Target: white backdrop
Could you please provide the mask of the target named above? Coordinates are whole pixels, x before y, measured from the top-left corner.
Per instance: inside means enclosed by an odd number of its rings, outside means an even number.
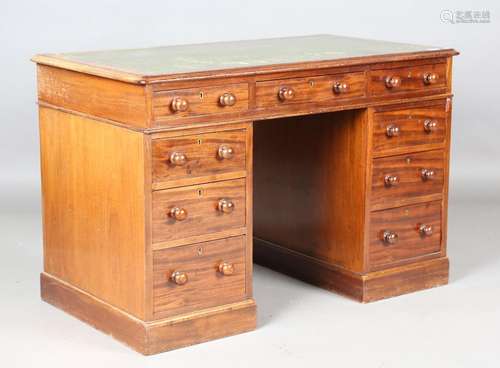
[[[498,346],[500,335],[499,293],[500,277],[500,225],[500,125],[497,121],[500,114],[499,90],[500,82],[500,6],[498,1],[433,1],[253,0],[195,1],[79,0],[1,0],[0,7],[0,240],[0,363],[9,367],[118,366],[122,367],[211,366],[251,367],[271,365],[293,367],[317,366],[410,367],[499,367]],[[259,309],[258,329],[250,333],[148,358],[143,358],[104,335],[39,301],[38,275],[42,268],[41,245],[39,156],[35,65],[28,60],[36,53],[79,51],[113,48],[135,48],[151,46],[326,33],[454,48],[461,52],[455,59],[449,230],[448,238],[451,273],[450,285],[376,303],[364,305],[255,266],[254,290]],[[453,24],[441,21],[442,10],[490,11],[490,24]]]

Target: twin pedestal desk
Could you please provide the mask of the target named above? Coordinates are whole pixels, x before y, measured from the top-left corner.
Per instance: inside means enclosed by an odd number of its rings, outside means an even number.
[[[366,303],[448,283],[449,266],[446,251],[447,206],[450,136],[452,59],[456,50],[323,35],[317,36],[140,49],[44,55],[36,55],[41,146],[44,241],[44,270],[41,276],[41,298],[122,341],[146,355],[255,329],[257,308],[252,297],[252,261]]]

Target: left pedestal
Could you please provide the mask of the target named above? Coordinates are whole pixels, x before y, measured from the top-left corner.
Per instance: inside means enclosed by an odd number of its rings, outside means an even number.
[[[244,153],[251,135],[251,125],[245,123],[209,130],[188,129],[172,133],[162,132],[151,134],[122,127],[81,114],[54,107],[40,106],[40,121],[44,246],[44,271],[41,276],[41,291],[42,299],[123,342],[144,354],[153,354],[255,329],[256,307],[252,297],[251,239],[247,240],[247,210],[251,212],[251,183],[251,175],[246,175],[251,159]],[[216,173],[208,179],[195,169],[199,161],[190,162],[198,151],[215,161],[202,163],[204,168],[214,165],[224,173],[220,179]],[[172,165],[170,160],[172,153],[187,150],[187,166]],[[217,149],[230,145],[235,158],[224,161],[216,158]],[[172,208],[181,208],[186,218],[175,218]]]

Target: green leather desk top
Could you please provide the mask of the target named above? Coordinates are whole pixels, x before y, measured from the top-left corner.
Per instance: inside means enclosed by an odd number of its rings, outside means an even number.
[[[331,35],[314,35],[310,36],[213,43],[146,48],[138,49],[110,50],[42,55],[33,59],[39,63],[41,58],[50,58],[65,62],[131,74],[145,77],[241,68],[258,67],[269,65],[283,65],[296,63],[325,61],[384,55],[438,51],[443,49],[427,46],[371,40]]]

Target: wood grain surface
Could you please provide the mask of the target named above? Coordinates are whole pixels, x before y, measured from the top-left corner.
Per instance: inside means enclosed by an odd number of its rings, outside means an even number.
[[[150,355],[240,333],[251,331],[256,328],[256,306],[254,300],[249,298],[242,301],[206,309],[192,313],[172,317],[150,322],[144,322],[69,284],[42,272],[41,277],[41,295],[43,300],[63,310],[73,316],[89,324],[99,330],[128,345],[144,355]]]
[[[37,70],[38,84],[38,97],[40,101],[56,106],[98,117],[104,118],[139,128],[144,128],[150,125],[146,90],[144,86],[139,86],[123,82],[84,74],[38,64]]]
[[[254,242],[255,248],[255,258],[258,263],[322,288],[340,293],[361,302],[366,303],[397,296],[404,294],[447,284],[449,272],[449,260],[445,257],[430,259],[394,267],[388,269],[360,274],[336,266],[294,251],[276,244],[255,238]]]
[[[373,159],[371,197],[371,209],[375,210],[403,205],[403,204],[417,201],[437,199],[442,198],[443,191],[445,159],[444,152],[441,150],[430,151]],[[422,177],[422,170],[429,169],[434,171],[434,176],[430,179],[424,180]],[[387,185],[385,179],[388,175],[398,177],[398,182],[394,185]]]
[[[200,235],[215,233],[225,230],[243,228],[246,223],[245,179],[231,180],[171,189],[153,192],[152,202],[152,238],[154,243],[169,241]],[[227,199],[234,203],[234,210],[230,213],[223,213],[217,209],[220,199]],[[181,221],[176,220],[169,215],[170,210],[175,207],[187,210],[187,218]]]
[[[44,240],[44,271],[140,318],[145,318],[146,233],[145,166],[147,161],[143,134],[126,129],[46,108],[40,108],[40,131]]]
[[[413,92],[414,91],[428,91],[435,89],[445,89],[447,85],[446,63],[441,63],[424,65],[413,65],[406,67],[397,67],[371,70],[369,74],[368,86],[370,95],[388,95]],[[397,88],[387,88],[385,83],[386,77],[396,76],[401,78],[401,85]],[[435,73],[438,75],[438,79],[435,84],[429,85],[424,84],[423,77],[425,73]]]
[[[246,240],[244,236],[240,236],[157,251],[154,252],[153,260],[154,266],[154,311],[155,317],[160,318],[177,314],[184,313],[243,300],[246,296],[245,283],[245,244]],[[183,272],[187,275],[188,281],[183,285],[178,285],[169,278],[176,271]],[[227,262],[234,266],[234,274],[226,276],[220,273],[217,268],[221,262]]]
[[[182,124],[184,117],[211,115],[216,115],[246,111],[248,108],[248,83],[240,83],[238,84],[233,84],[217,86],[210,86],[175,90],[157,91],[153,93],[152,100],[153,118],[159,122],[168,121],[174,121],[178,124]],[[185,99],[188,103],[188,107],[186,111],[174,112],[171,107],[172,100],[177,97]],[[221,106],[218,99],[225,93],[230,93],[234,95],[236,99],[236,103],[232,106]]]
[[[343,112],[260,122],[254,123],[254,236],[289,248],[300,253],[359,272],[364,268],[364,238],[366,199],[369,130],[366,109]]]
[[[189,184],[195,182],[205,182],[213,176],[227,174],[232,174],[238,176],[246,176],[246,129],[205,133],[161,139],[154,139],[152,143],[153,189],[160,189],[166,186]],[[170,157],[173,152],[183,153],[187,159],[186,164],[179,166],[173,165],[170,161]],[[233,157],[229,159],[222,159],[218,157],[218,149],[223,145],[233,148]]]
[[[297,78],[281,79],[266,81],[260,81],[256,83],[256,99],[255,103],[258,108],[273,107],[279,106],[283,108],[291,104],[304,103],[311,101],[329,101],[333,103],[344,99],[364,97],[366,92],[365,77],[364,73],[351,73],[345,74],[319,76],[315,76],[307,78]],[[278,91],[283,87],[292,88],[295,92],[294,98],[289,101],[281,101],[278,96]],[[348,91],[343,93],[336,94],[332,88],[336,82],[348,84]]]
[[[440,286],[448,284],[449,278],[449,259],[442,257],[414,263],[376,272],[370,273],[364,278],[364,293],[363,302],[371,302]]]
[[[445,109],[445,101],[441,100],[434,106],[427,106],[419,108],[401,109],[397,109],[376,113],[374,114],[373,131],[373,148],[374,154],[378,156],[418,150],[437,148],[443,148],[448,127],[447,116]],[[387,127],[394,126],[399,129],[399,136],[389,137],[387,133]],[[424,125],[427,120],[435,121],[436,127],[430,132],[426,132]]]
[[[154,59],[139,59],[145,51],[129,50],[124,54],[139,57],[106,64],[88,62],[95,54],[37,56],[40,123],[44,237],[44,272],[41,277],[42,298],[147,354],[159,352],[253,329],[256,323],[255,304],[252,298],[253,241],[256,261],[316,285],[368,302],[448,283],[449,264],[446,255],[446,239],[451,117],[451,57],[458,53],[450,49],[414,49],[386,54],[365,47],[382,44],[359,39],[360,54],[322,59],[304,52],[319,45],[305,42],[303,59],[290,47],[265,58],[228,51],[218,45],[201,49],[233,58],[219,65],[215,59],[201,59],[187,72],[181,64],[160,62],[165,54],[187,57],[174,60],[194,60],[185,47],[149,50],[167,53]],[[153,73],[118,67],[136,63],[170,73]],[[294,98],[284,101],[278,97],[281,87],[293,88]],[[397,242],[390,244],[382,241],[384,230],[398,233]],[[224,107],[219,98],[226,93],[234,94],[237,103]],[[174,98],[185,99],[187,110],[179,111],[171,107]],[[388,89],[386,77],[400,77],[401,85]],[[386,134],[389,125],[397,125],[400,134],[391,138]],[[220,208],[223,198],[235,206],[225,214]],[[255,64],[234,64],[234,58],[258,60]],[[426,73],[435,73],[438,79],[432,84],[424,82]],[[422,169],[435,171],[431,179],[422,180]],[[387,175],[397,176],[395,186],[386,185]],[[431,132],[424,130],[426,119],[436,124]],[[333,88],[338,81],[347,85],[340,93]],[[421,224],[432,227],[425,236],[420,230]],[[171,214],[173,207],[181,209],[176,220]],[[221,147],[234,153],[221,158]]]
[[[421,256],[433,254],[438,256],[441,249],[441,203],[439,201],[416,205],[397,208],[373,212],[370,217],[369,250],[369,265],[371,270],[390,267],[395,265],[402,261],[414,260]],[[394,244],[388,244],[384,242],[383,237],[384,231],[390,231],[398,234],[398,241]],[[427,225],[432,227],[432,234],[425,236],[419,232],[420,225]]]

